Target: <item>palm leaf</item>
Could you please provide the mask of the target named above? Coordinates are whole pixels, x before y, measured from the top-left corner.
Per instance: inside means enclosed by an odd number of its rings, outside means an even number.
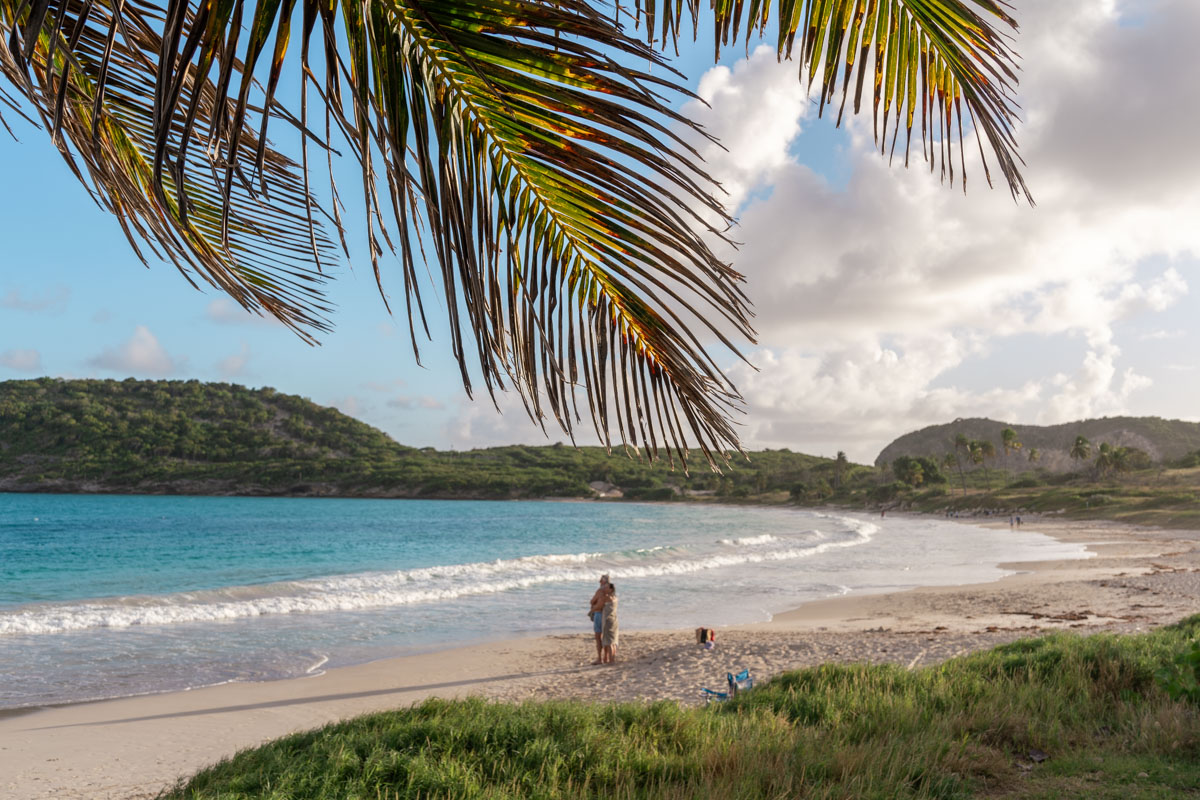
[[[246,308],[272,314],[311,341],[311,331],[327,329],[320,289],[323,278],[313,267],[314,260],[334,255],[319,226],[310,225],[311,205],[297,166],[248,132],[238,144],[233,159],[249,161],[262,149],[261,177],[256,188],[245,177],[225,186],[216,168],[220,143],[214,132],[234,110],[192,62],[183,63],[171,82],[153,71],[166,43],[160,9],[134,0],[117,0],[116,9],[102,3],[60,2],[11,3],[0,0],[0,30],[7,34],[8,47],[0,47],[0,71],[31,106],[73,171],[101,206],[116,216],[140,259],[146,246],[153,256],[171,260],[191,281],[194,274],[233,297]],[[9,94],[9,107],[20,108]],[[202,17],[189,17],[196,26]]]
[[[711,464],[738,441],[729,418],[741,399],[704,348],[701,337],[730,347],[753,336],[739,275],[714,256],[708,242],[729,224],[681,131],[699,130],[671,109],[686,93],[660,55],[586,0],[167,0],[0,0],[0,72],[8,79],[0,103],[38,118],[97,201],[118,217],[136,251],[145,246],[254,310],[274,314],[307,337],[326,328],[322,265],[336,255],[324,229],[331,224],[346,250],[340,193],[332,178],[335,141],[360,163],[369,257],[382,294],[381,255],[388,248],[398,255],[414,353],[426,318],[417,275],[427,250],[446,298],[453,348],[468,393],[477,374],[490,392],[513,386],[537,421],[552,416],[569,434],[586,418],[603,437],[687,457],[689,442],[697,445]],[[790,54],[796,30],[808,31],[798,54],[821,79],[821,102],[827,104],[840,74],[845,98],[853,70],[861,83],[872,46],[876,51],[875,105],[884,131],[905,112],[909,131],[918,92],[924,98],[930,157],[962,99],[981,127],[1011,145],[1008,49],[960,0],[799,0],[781,4],[780,53]],[[767,24],[768,3],[714,3],[720,45]],[[282,72],[290,62],[301,76],[299,106],[289,110],[277,97]],[[322,210],[309,184],[315,158],[329,165],[329,200]],[[290,159],[267,136],[280,123],[300,131]],[[661,16],[664,41],[677,35],[682,12],[678,2]],[[656,11],[652,2],[637,4],[650,25]],[[999,13],[995,3],[977,0],[983,11]],[[1001,159],[1011,184],[1017,169]]]
[[[1033,199],[1021,174],[1013,129],[1018,113],[1013,91],[1017,81],[1015,58],[1008,32],[1018,27],[1005,0],[777,0],[712,0],[716,53],[744,38],[766,34],[773,13],[777,19],[775,44],[781,58],[797,58],[808,76],[810,91],[815,84],[819,110],[837,103],[839,126],[850,97],[854,114],[860,112],[865,93],[871,94],[875,140],[882,152],[894,154],[901,124],[905,131],[904,159],[907,166],[915,118],[919,117],[922,154],[953,184],[956,140],[962,185],[967,188],[962,114],[964,106],[977,131],[985,176],[991,186],[991,172],[983,146],[985,139],[1014,198]],[[636,0],[632,3],[617,1],[644,29],[645,37],[664,46],[678,42],[685,6],[678,0]],[[699,0],[686,3],[694,27],[701,12]]]

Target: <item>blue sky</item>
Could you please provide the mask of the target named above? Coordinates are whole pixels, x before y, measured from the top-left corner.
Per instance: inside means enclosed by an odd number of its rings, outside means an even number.
[[[1200,250],[1200,159],[1190,142],[1199,104],[1184,101],[1200,80],[1184,31],[1198,29],[1200,14],[1190,0],[1151,0],[1146,3],[1067,0],[1048,8],[1028,0],[1018,4],[1024,69],[1021,96],[1027,119],[1019,134],[1038,208],[1013,205],[1004,189],[988,192],[976,167],[967,197],[918,169],[887,168],[859,123],[839,131],[816,117],[796,82],[795,65],[776,66],[773,53],[757,53],[746,63],[737,49],[721,70],[710,72],[708,38],[674,63],[713,107],[689,107],[730,149],[707,153],[711,170],[736,192],[742,249],[729,255],[748,278],[748,292],[758,308],[759,345],[748,351],[759,372],[728,362],[748,401],[742,432],[748,444],[831,454],[841,448],[863,461],[906,430],[963,416],[984,415],[1016,422],[1060,422],[1083,416],[1125,413],[1197,418],[1200,395],[1200,292],[1195,287]],[[547,440],[511,402],[498,417],[485,397],[466,403],[440,315],[433,313],[434,341],[423,346],[423,369],[413,361],[403,320],[387,316],[365,258],[336,271],[334,331],[312,348],[280,326],[249,316],[210,289],[198,293],[168,264],[140,265],[113,221],[90,201],[42,133],[10,118],[21,143],[0,134],[5,192],[1,193],[0,380],[40,376],[197,378],[273,387],[337,407],[382,428],[404,444],[458,448]],[[1074,20],[1077,35],[1063,42],[1060,16]]]

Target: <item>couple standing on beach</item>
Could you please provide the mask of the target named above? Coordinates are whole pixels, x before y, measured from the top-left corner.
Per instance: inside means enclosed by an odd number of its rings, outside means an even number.
[[[599,577],[600,586],[594,594],[590,603],[589,616],[592,620],[596,646],[597,658],[592,664],[615,664],[615,654],[619,639],[618,628],[617,607],[618,603],[615,586],[609,581],[609,576],[606,574]]]

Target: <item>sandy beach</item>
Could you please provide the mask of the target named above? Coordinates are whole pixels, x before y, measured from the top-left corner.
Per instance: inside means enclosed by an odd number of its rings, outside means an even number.
[[[1017,573],[994,583],[922,589],[883,595],[848,596],[811,603],[765,623],[719,628],[714,651],[697,648],[691,630],[622,633],[618,665],[595,668],[589,632],[480,645],[332,670],[309,678],[263,683],[237,683],[181,692],[0,714],[0,796],[17,800],[56,798],[123,800],[146,798],[207,765],[273,738],[367,712],[407,706],[424,698],[478,695],[499,700],[566,698],[627,701],[670,699],[687,704],[701,703],[699,687],[722,688],[725,672],[748,668],[759,682],[778,672],[826,662],[890,662],[913,668],[1012,640],[1056,630],[1133,632],[1167,624],[1200,610],[1200,532],[1141,529],[1114,523],[1066,522],[1052,518],[1026,519],[1026,528],[1089,547],[1096,557],[1085,560],[1009,564]]]

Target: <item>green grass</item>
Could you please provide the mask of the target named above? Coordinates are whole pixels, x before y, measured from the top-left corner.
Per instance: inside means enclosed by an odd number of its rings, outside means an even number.
[[[672,703],[622,705],[563,702],[496,704],[477,699],[457,701],[431,700],[413,708],[370,715],[289,737],[240,754],[201,773],[168,795],[171,800],[451,798],[960,798],[971,797],[1137,799],[1200,796],[1200,715],[1196,706],[1169,698],[1153,676],[1200,634],[1200,615],[1144,635],[1058,635],[1021,641],[910,673],[896,666],[830,665],[784,674],[727,704],[687,710]]]

